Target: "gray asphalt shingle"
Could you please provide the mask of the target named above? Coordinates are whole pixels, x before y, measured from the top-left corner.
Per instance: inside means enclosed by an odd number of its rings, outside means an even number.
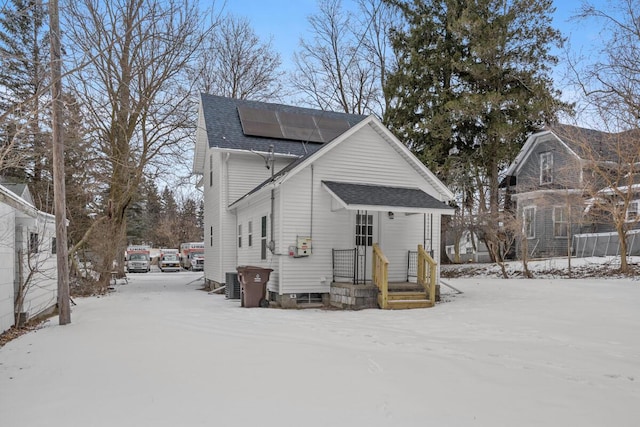
[[[225,149],[250,150],[262,152],[268,152],[272,144],[276,154],[300,156],[314,152],[322,147],[321,143],[244,135],[237,106],[242,106],[296,114],[302,114],[317,117],[346,120],[351,127],[363,120],[366,116],[319,110],[278,104],[244,100],[223,97],[201,93],[202,109],[205,120],[209,144],[210,148],[218,147]]]
[[[403,208],[438,209],[453,209],[444,203],[439,201],[430,195],[417,188],[394,187],[368,184],[361,184],[330,181],[321,181],[326,186],[347,205],[357,205],[380,206]]]

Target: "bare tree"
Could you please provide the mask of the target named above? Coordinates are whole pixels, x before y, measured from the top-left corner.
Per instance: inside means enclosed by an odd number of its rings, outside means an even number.
[[[602,25],[601,37],[602,43],[598,44],[591,56],[596,61],[588,62],[582,66],[574,60],[572,66],[575,72],[575,79],[598,116],[609,130],[616,131],[640,128],[640,51],[637,47],[640,43],[640,0],[612,0],[606,9],[599,9],[589,2],[584,2],[576,18],[584,21],[593,20]]]
[[[174,153],[184,153],[188,148],[193,125],[193,112],[190,98],[191,90],[186,83],[186,71],[206,33],[203,14],[194,0],[116,0],[108,2],[97,0],[68,1],[66,31],[69,41],[69,55],[80,63],[91,57],[91,62],[72,77],[77,99],[83,104],[92,127],[92,137],[101,156],[100,169],[104,175],[105,197],[102,203],[103,212],[89,231],[105,237],[101,263],[99,269],[101,280],[107,284],[114,263],[126,246],[126,211],[146,172],[147,167]]]
[[[300,50],[294,55],[295,71],[292,79],[294,87],[302,94],[302,102],[323,109],[332,109],[348,113],[363,114],[375,113],[382,117],[387,104],[383,96],[382,87],[385,76],[387,44],[386,31],[392,22],[385,19],[393,15],[384,2],[375,0],[362,0],[358,2],[360,9],[359,18],[342,6],[341,0],[319,0],[319,12],[307,18],[311,27],[311,38],[300,40]]]
[[[585,146],[588,158],[588,166],[592,180],[587,220],[591,223],[594,231],[608,231],[612,229],[616,232],[619,242],[620,272],[626,274],[630,272],[627,257],[629,253],[628,240],[629,232],[637,227],[640,220],[640,192],[638,168],[640,164],[640,130],[632,130],[623,132],[606,134],[600,145],[595,147],[591,144]]]
[[[476,228],[481,239],[486,243],[489,254],[492,259],[500,268],[503,278],[509,277],[506,267],[505,254],[511,251],[522,231],[522,223],[518,217],[511,212],[505,212],[501,213],[498,223],[498,227],[494,226],[494,217],[487,212],[482,212],[478,214]],[[523,266],[527,272],[526,261]]]
[[[248,19],[227,14],[222,20],[220,26],[208,34],[198,59],[196,66],[197,73],[195,77],[197,89],[203,92],[233,98],[259,100],[264,101],[278,99],[283,96],[282,76],[284,72],[280,71],[281,63],[280,56],[273,49],[271,40],[261,41],[252,28]]]
[[[395,69],[397,64],[395,55],[389,43],[389,34],[391,30],[399,25],[400,20],[397,8],[389,6],[388,2],[384,0],[358,0],[358,14],[359,18],[358,25],[360,29],[363,45],[368,53],[366,57],[369,61],[370,65],[376,72],[380,92],[373,102],[379,105],[371,109],[382,118],[391,102],[391,95],[383,90],[385,86],[388,70]]]
[[[602,43],[595,45],[588,61],[570,61],[576,83],[586,97],[587,108],[592,115],[591,120],[599,122],[599,127],[608,132],[599,144],[583,144],[593,180],[589,210],[589,219],[599,231],[611,227],[617,232],[620,242],[621,272],[629,273],[627,240],[628,232],[637,226],[636,214],[628,215],[635,209],[638,193],[636,181],[640,159],[640,49],[640,0],[615,0],[608,3],[606,9],[597,7],[589,1],[584,2],[575,18],[591,25],[601,25],[600,39]]]

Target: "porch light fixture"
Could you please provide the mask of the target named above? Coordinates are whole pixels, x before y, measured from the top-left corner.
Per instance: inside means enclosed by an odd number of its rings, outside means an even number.
[[[394,220],[394,212],[390,211],[388,213],[388,218],[392,220],[393,218]]]

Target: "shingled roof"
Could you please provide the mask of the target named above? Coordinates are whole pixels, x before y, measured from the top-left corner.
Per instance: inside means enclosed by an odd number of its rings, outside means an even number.
[[[624,156],[625,148],[631,146],[630,140],[640,140],[640,136],[637,131],[628,131],[616,133],[611,133],[569,125],[561,124],[557,124],[548,128],[582,159],[586,159],[617,162],[620,156]]]
[[[448,210],[453,210],[453,208],[438,200],[418,188],[395,187],[378,185],[330,181],[321,181],[329,190],[347,206],[370,206],[385,207],[390,209],[397,208],[423,210],[441,209]]]
[[[216,148],[265,152],[269,151],[272,144],[276,154],[300,156],[314,152],[321,147],[323,143],[289,139],[247,135],[243,130],[238,108],[250,108],[310,116],[319,119],[334,119],[346,121],[350,128],[367,117],[363,115],[341,113],[270,103],[229,98],[207,94],[201,94],[202,110],[206,125],[206,130],[210,148]]]

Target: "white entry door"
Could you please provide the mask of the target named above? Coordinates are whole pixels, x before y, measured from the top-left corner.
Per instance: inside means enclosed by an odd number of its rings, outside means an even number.
[[[356,281],[360,283],[367,281],[371,281],[372,277],[372,247],[373,243],[377,243],[378,229],[378,212],[357,211],[355,221],[355,240],[357,263]]]

